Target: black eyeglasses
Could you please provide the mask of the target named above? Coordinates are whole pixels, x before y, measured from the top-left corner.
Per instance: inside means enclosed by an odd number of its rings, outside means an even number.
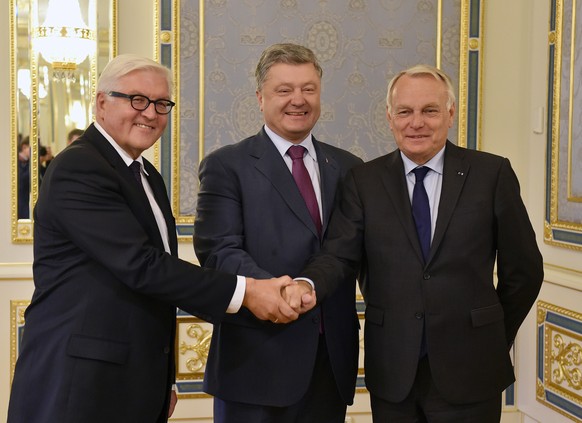
[[[172,109],[175,105],[175,103],[169,100],[164,99],[152,100],[147,97],[143,95],[138,94],[130,95],[115,91],[110,91],[107,95],[114,97],[126,98],[130,100],[131,105],[135,110],[139,111],[143,111],[147,109],[151,103],[153,103],[156,111],[159,114],[168,114]]]

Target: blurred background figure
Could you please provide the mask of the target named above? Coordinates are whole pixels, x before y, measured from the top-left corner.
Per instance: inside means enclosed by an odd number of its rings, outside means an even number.
[[[29,136],[19,139],[18,150],[17,183],[18,194],[17,213],[18,219],[28,219],[30,216],[30,145]]]
[[[67,145],[71,144],[73,142],[77,139],[83,134],[84,130],[78,128],[74,128],[68,133],[67,140]]]

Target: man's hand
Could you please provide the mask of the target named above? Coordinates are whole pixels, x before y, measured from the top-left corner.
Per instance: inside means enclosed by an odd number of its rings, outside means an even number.
[[[316,304],[316,294],[311,285],[302,279],[282,288],[281,295],[290,306],[297,312],[301,314],[311,310]]]
[[[243,305],[253,313],[258,318],[262,320],[269,320],[275,323],[286,323],[298,319],[298,313],[285,301],[281,295],[282,290],[287,286],[295,283],[288,275],[282,277],[262,280],[246,277],[246,288],[243,301]]]

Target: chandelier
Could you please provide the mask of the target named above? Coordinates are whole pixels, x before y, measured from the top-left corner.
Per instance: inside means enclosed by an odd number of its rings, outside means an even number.
[[[41,54],[45,60],[51,64],[53,69],[53,77],[58,80],[74,79],[74,72],[79,64],[83,62],[89,55],[93,55],[96,49],[96,30],[88,26],[83,19],[78,0],[49,0],[45,20],[41,25],[33,27],[32,36],[35,50]]]

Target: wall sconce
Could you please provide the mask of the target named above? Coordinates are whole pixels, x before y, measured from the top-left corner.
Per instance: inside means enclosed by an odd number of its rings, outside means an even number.
[[[93,21],[91,27],[86,24],[83,18],[78,0],[49,0],[45,19],[42,25],[38,25],[38,14],[34,19],[32,35],[34,49],[42,55],[44,59],[52,65],[54,78],[58,80],[75,79],[74,72],[79,64],[83,62],[89,55],[94,55],[96,48],[96,39],[95,18],[89,20]],[[89,7],[89,14],[94,11],[94,7]]]

